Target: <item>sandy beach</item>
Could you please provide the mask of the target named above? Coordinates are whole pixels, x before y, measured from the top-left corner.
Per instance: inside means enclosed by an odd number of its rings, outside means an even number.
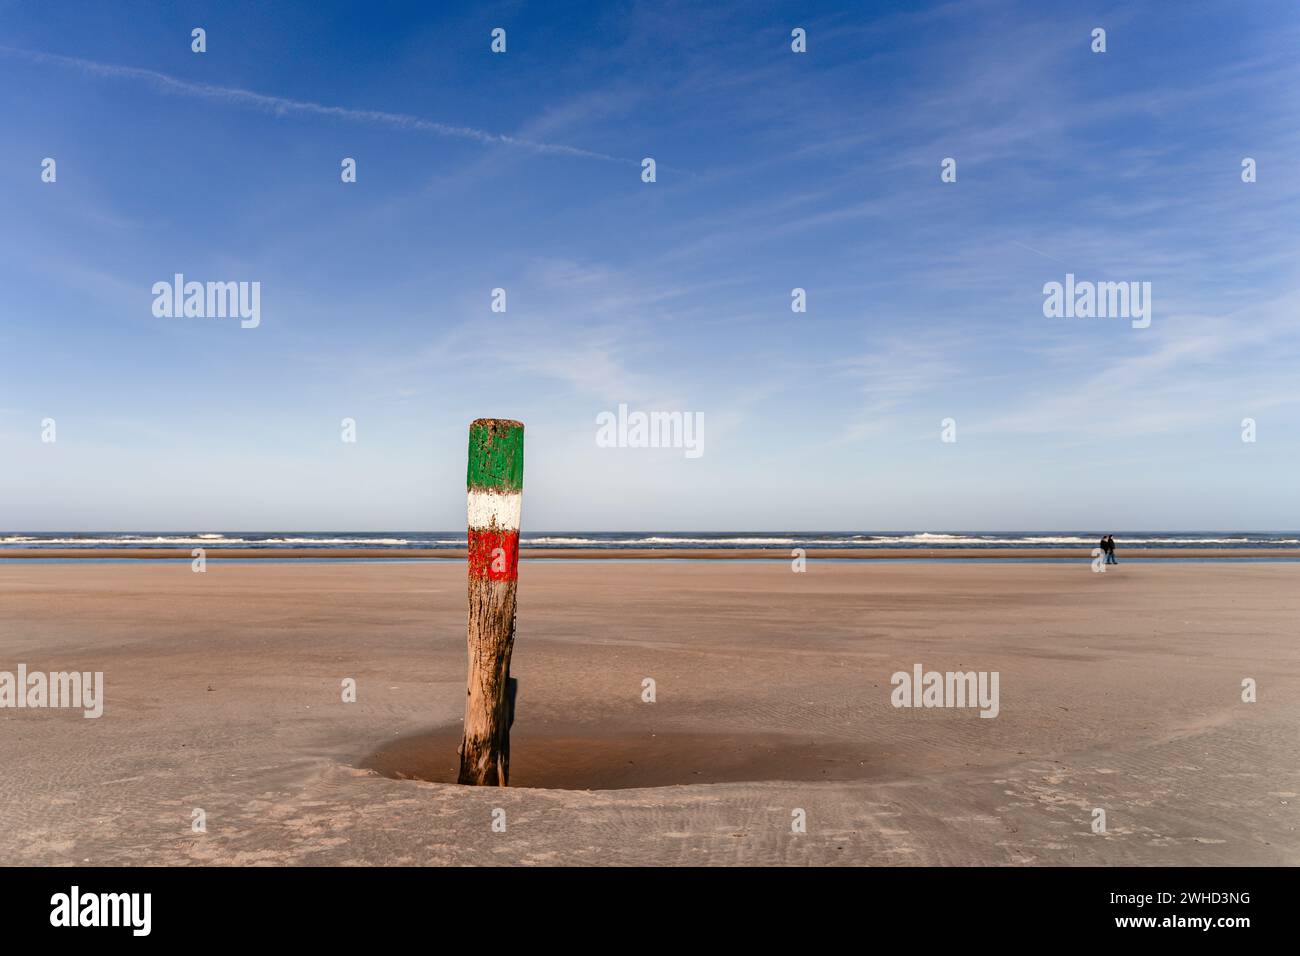
[[[847,548],[821,547],[802,549],[810,559],[829,558],[840,560],[984,560],[1089,561],[1091,549],[1026,547],[997,548]],[[520,557],[529,560],[760,560],[791,561],[791,547],[767,548],[532,548],[520,547]],[[205,550],[205,560],[233,559],[278,561],[301,558],[358,560],[371,559],[466,561],[466,549],[331,547],[290,548],[213,547]],[[31,548],[11,547],[0,550],[0,560],[73,559],[191,560],[193,548],[153,547],[115,547],[111,549],[53,547]],[[1300,552],[1293,548],[1142,548],[1124,548],[1119,552],[1125,559],[1298,559]]]
[[[520,683],[510,789],[460,788],[453,780],[465,688],[465,569],[463,563],[211,564],[199,575],[186,563],[0,565],[0,671],[103,671],[106,703],[98,720],[70,710],[0,709],[0,864],[1231,864],[1300,864],[1300,661],[1296,653],[1300,563],[1128,564],[1094,575],[1086,562],[1007,565],[815,562],[801,575],[787,562],[522,562],[513,673]],[[894,708],[890,674],[925,670],[998,672],[1001,706],[992,720],[971,708]],[[1244,678],[1257,682],[1258,702],[1241,701]],[[356,680],[357,702],[342,702],[342,681]],[[1106,833],[1093,832],[1094,809],[1105,809]],[[191,829],[196,808],[206,817],[206,833]],[[643,701],[644,679],[654,680],[655,702]],[[807,832],[791,832],[800,810]]]

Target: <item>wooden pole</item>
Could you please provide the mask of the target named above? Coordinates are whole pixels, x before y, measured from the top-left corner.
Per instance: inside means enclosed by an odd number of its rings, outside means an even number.
[[[513,420],[479,419],[470,425],[467,483],[468,495],[468,669],[466,705],[458,782],[466,785],[507,786],[509,770],[509,732],[514,710],[515,685],[509,674],[515,626],[519,528],[523,469],[523,424]]]

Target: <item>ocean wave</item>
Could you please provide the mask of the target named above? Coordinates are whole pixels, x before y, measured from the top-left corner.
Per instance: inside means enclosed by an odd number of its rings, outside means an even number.
[[[547,536],[535,537],[520,533],[521,543],[532,544],[575,545],[577,546],[620,543],[622,542],[603,541],[596,539],[577,537],[551,537]]]
[[[416,542],[403,538],[271,537],[254,537],[250,538],[203,534],[192,536],[140,536],[122,535],[109,538],[95,537],[51,537],[15,536],[0,538],[0,544],[18,544],[74,547],[81,546],[108,546],[131,547],[201,545],[242,545],[247,546],[272,545],[288,545],[343,546],[350,545],[393,546],[411,545]],[[458,539],[458,543],[464,545],[464,539]]]
[[[520,536],[522,545],[541,548],[588,548],[606,550],[642,548],[719,549],[817,547],[869,550],[879,548],[932,549],[1085,548],[1096,547],[1100,535],[1066,532],[985,533],[931,532],[867,534],[843,532],[775,533],[675,533],[669,532],[525,533]],[[190,533],[182,534],[114,533],[8,533],[0,533],[0,549],[74,547],[105,549],[137,547],[277,548],[422,548],[435,550],[466,547],[466,538],[463,532],[355,533]],[[1300,545],[1300,537],[1291,532],[1261,533],[1149,533],[1115,537],[1118,547],[1211,548],[1290,548]]]
[[[799,539],[784,537],[736,537],[726,538],[668,537],[653,536],[631,539],[626,543],[634,545],[642,544],[647,545],[670,544],[678,543],[683,544],[728,545],[753,546],[793,544],[800,540],[810,542],[812,539]]]
[[[305,537],[286,537],[284,538],[273,538],[257,539],[251,543],[293,545],[298,544],[321,545],[372,545],[395,546],[408,546],[414,543],[410,539],[402,538],[327,538]]]

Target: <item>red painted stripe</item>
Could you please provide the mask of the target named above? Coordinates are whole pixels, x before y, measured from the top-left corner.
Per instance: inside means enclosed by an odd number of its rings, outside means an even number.
[[[470,530],[468,534],[468,565],[470,577],[501,581],[518,580],[518,530]]]

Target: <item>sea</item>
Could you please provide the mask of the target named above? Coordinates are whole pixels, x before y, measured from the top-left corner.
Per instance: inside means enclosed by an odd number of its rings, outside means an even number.
[[[1028,548],[1074,550],[1095,547],[1103,532],[1066,531],[966,532],[901,531],[855,532],[664,532],[557,532],[521,533],[521,546],[542,549],[630,550],[651,548],[676,550],[782,548],[871,550],[876,549],[970,549],[991,551]],[[466,532],[385,531],[377,532],[224,531],[216,532],[137,531],[133,532],[0,532],[0,550],[85,549],[104,550],[109,556],[114,549],[175,548],[306,549],[417,549],[433,551],[463,549],[466,545]],[[1120,554],[1126,548],[1243,550],[1256,549],[1294,550],[1300,558],[1300,532],[1190,532],[1112,531]]]

